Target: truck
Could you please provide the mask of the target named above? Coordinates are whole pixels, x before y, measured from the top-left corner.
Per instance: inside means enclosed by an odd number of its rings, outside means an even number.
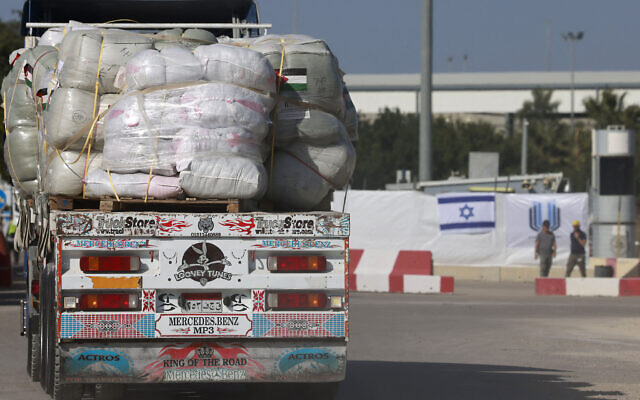
[[[232,199],[200,200],[85,199],[51,196],[41,191],[28,198],[23,196],[15,201],[20,214],[15,241],[26,254],[26,281],[22,332],[27,338],[27,371],[33,381],[37,381],[53,399],[77,399],[89,396],[99,399],[116,399],[125,397],[128,384],[236,383],[251,387],[296,388],[296,397],[331,398],[336,395],[339,382],[345,378],[348,335],[348,304],[349,215],[324,208],[308,212],[268,211]],[[259,23],[255,1],[94,1],[90,6],[76,0],[27,0],[24,7],[22,27],[26,45],[31,47],[42,30],[73,19],[89,23],[127,18],[108,27],[142,30],[197,27],[232,36],[263,34],[270,25]]]

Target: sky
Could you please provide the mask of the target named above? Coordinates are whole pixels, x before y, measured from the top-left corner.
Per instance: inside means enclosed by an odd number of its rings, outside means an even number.
[[[584,37],[575,47],[575,70],[640,70],[640,25],[637,21],[640,10],[640,0],[433,0],[433,72],[543,71],[547,69],[547,28],[550,32],[550,70],[568,70],[570,65],[569,44],[563,40],[562,33],[584,31]],[[341,68],[348,73],[416,73],[420,71],[420,48],[421,0],[298,0],[298,32],[325,39],[340,61]],[[293,0],[258,0],[261,21],[274,24],[271,33],[293,33]],[[10,9],[21,8],[23,0],[0,0],[0,18],[4,20],[11,18]],[[467,57],[466,67],[463,60],[465,53]]]

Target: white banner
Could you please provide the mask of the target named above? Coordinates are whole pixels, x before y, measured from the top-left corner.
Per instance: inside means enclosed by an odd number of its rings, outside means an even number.
[[[437,195],[440,229],[443,234],[455,234],[468,233],[472,234],[489,232],[495,228],[495,197],[493,193],[474,193],[464,192],[462,193],[447,193]]]
[[[558,248],[566,248],[570,246],[570,235],[573,229],[572,222],[578,220],[583,230],[587,230],[588,216],[588,195],[583,193],[575,194],[555,194],[551,195],[535,194],[512,194],[505,196],[504,220],[506,227],[506,247],[529,247],[533,248],[537,234],[541,229],[544,220],[548,220],[550,224],[550,229],[555,235]]]

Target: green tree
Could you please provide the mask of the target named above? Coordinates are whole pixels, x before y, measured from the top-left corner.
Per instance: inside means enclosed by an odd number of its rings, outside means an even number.
[[[533,173],[558,172],[564,172],[570,163],[571,134],[567,126],[558,119],[558,110],[559,102],[552,100],[553,91],[538,88],[532,91],[532,100],[526,101],[518,112],[519,119],[526,118],[529,123],[528,128],[528,172]]]
[[[395,182],[395,174],[398,169],[410,169],[413,177],[417,179],[418,167],[418,132],[419,120],[417,114],[404,114],[397,110],[385,109],[372,121],[361,118],[359,129],[360,141],[356,144],[357,156],[357,164],[352,183],[353,187],[359,189],[384,189],[385,184]],[[454,171],[468,176],[468,152],[473,151],[498,151],[501,155],[501,170],[509,174],[514,173],[519,163],[516,150],[519,142],[498,133],[492,125],[482,122],[465,122],[457,120],[448,120],[442,117],[436,117],[433,122],[432,128],[433,138],[433,180],[447,179]]]

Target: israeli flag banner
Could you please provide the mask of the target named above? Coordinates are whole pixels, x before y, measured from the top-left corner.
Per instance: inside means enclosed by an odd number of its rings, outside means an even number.
[[[447,193],[437,195],[440,230],[444,234],[476,234],[489,232],[495,228],[495,194],[479,193]]]

